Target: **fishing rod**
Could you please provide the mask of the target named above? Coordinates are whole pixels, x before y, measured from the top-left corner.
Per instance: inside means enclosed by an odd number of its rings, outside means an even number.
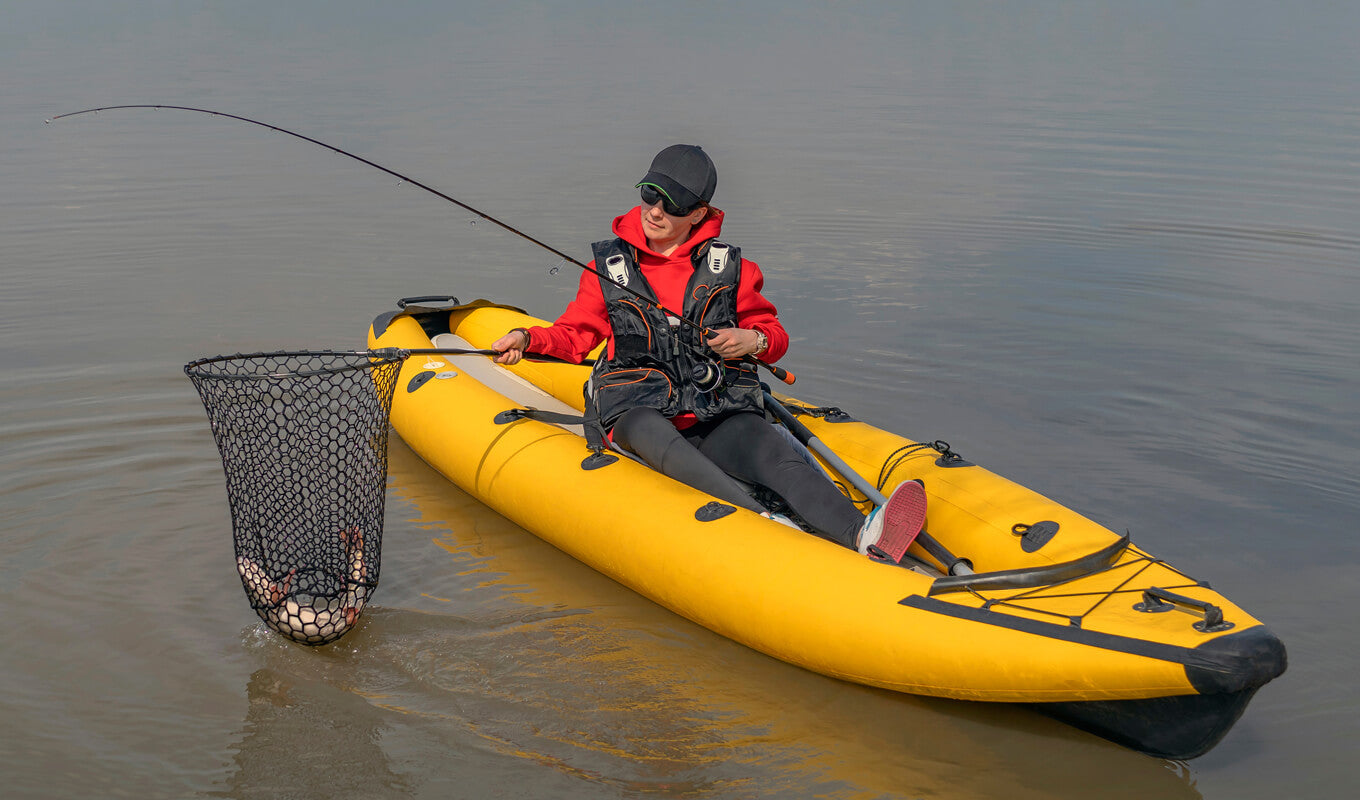
[[[367,165],[420,188],[550,252],[563,260],[614,284],[626,292],[666,315],[699,332],[705,339],[709,338],[710,330],[668,309],[602,272],[474,207],[408,176],[350,152],[296,132],[247,117],[201,108],[172,105],[144,104],[130,104],[93,108],[57,115],[45,120],[47,124],[60,119],[111,110],[132,109],[178,110],[206,114],[244,122],[282,133],[322,147]],[[784,369],[747,355],[744,359],[766,369],[785,384],[794,384],[795,376]]]

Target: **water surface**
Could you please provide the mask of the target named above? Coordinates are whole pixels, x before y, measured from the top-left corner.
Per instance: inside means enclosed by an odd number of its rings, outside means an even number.
[[[166,3],[14,4],[0,12],[0,241],[5,290],[0,293],[0,603],[6,611],[0,769],[13,796],[622,797],[1330,797],[1355,786],[1357,603],[1360,352],[1360,96],[1354,8],[1217,2],[962,4],[855,3],[799,10],[781,3],[555,4]],[[393,440],[382,584],[359,629],[331,648],[301,649],[263,631],[235,576],[221,466],[182,363],[219,352],[360,345],[367,322],[405,294],[489,297],[553,316],[570,299],[578,277],[553,257],[413,187],[315,146],[237,122],[172,111],[115,111],[43,124],[52,115],[102,105],[147,102],[206,107],[261,119],[351,150],[467,201],[580,258],[634,200],[633,186],[654,151],[676,141],[703,143],[718,163],[727,236],[761,265],[793,339],[798,395],[923,439],[945,439],[966,456],[1105,523],[1222,591],[1270,625],[1289,647],[1290,671],[1264,689],[1220,747],[1188,765],[1143,757],[1023,710],[897,696],[812,675],[719,638],[600,577],[463,495]]]

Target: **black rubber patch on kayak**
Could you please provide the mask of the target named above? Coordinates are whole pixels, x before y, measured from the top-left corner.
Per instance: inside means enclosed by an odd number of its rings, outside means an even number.
[[[408,393],[414,392],[430,380],[435,377],[436,373],[432,371],[423,371],[414,376],[409,382],[407,388]]]
[[[618,461],[618,457],[611,454],[601,452],[597,452],[584,459],[581,464],[581,468],[588,471],[600,468],[614,463]]]
[[[695,512],[695,519],[702,522],[710,522],[724,517],[736,511],[735,507],[714,501],[706,504]]]
[[[1057,522],[1045,520],[1029,525],[1019,523],[1013,526],[1012,533],[1021,537],[1021,546],[1025,553],[1035,552],[1049,542],[1058,531],[1061,526]]]
[[[1091,631],[1075,626],[1064,626],[951,603],[913,594],[901,600],[899,604],[915,609],[1059,640],[1180,664],[1184,666],[1190,683],[1201,693],[1225,693],[1260,686],[1282,673],[1286,664],[1283,644],[1262,625],[1212,640],[1196,648],[1188,648],[1113,634]]]
[[[1264,626],[1255,626],[1239,632],[1215,638],[1195,649],[1199,654],[1251,664],[1254,672],[1243,680],[1234,681],[1235,675],[1226,675],[1220,670],[1201,669],[1187,664],[1187,674],[1195,688],[1202,694],[1224,693],[1238,690],[1238,684],[1245,682],[1247,686],[1261,685],[1283,673],[1287,667],[1287,655],[1283,643]]]

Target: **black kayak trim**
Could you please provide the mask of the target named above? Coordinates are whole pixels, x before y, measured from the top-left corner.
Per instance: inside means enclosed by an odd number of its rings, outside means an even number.
[[[1197,694],[1132,700],[1038,703],[1023,704],[1028,708],[1067,724],[1151,756],[1168,759],[1187,760],[1203,755],[1215,746],[1240,718],[1259,686],[1236,692],[1206,695]]]
[[[900,600],[898,604],[914,609],[1116,652],[1147,657],[1183,665],[1190,683],[1199,694],[1232,693],[1261,686],[1285,671],[1287,660],[1283,643],[1262,624],[1231,634],[1214,638],[1197,647],[1191,648],[1089,630],[1072,625],[1060,625],[979,608],[968,607],[918,595],[912,595]]]

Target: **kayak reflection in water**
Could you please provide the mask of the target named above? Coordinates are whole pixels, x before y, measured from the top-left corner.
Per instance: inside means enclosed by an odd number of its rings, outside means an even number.
[[[786,353],[790,341],[773,304],[761,294],[764,278],[757,264],[741,257],[740,249],[719,240],[724,212],[710,204],[716,187],[716,167],[700,146],[677,144],[660,151],[639,184],[641,204],[613,220],[614,239],[595,243],[591,272],[583,272],[576,297],[552,326],[514,329],[492,344],[501,364],[514,365],[529,351],[580,363],[604,340],[609,344],[588,380],[592,410],[615,443],[661,473],[734,505],[770,516],[739,481],[762,486],[777,494],[810,527],[824,537],[875,558],[898,563],[924,523],[926,500],[923,486],[911,480],[899,485],[885,505],[866,516],[764,416],[763,391],[748,355],[771,364]],[[691,326],[668,314],[677,308]]]

